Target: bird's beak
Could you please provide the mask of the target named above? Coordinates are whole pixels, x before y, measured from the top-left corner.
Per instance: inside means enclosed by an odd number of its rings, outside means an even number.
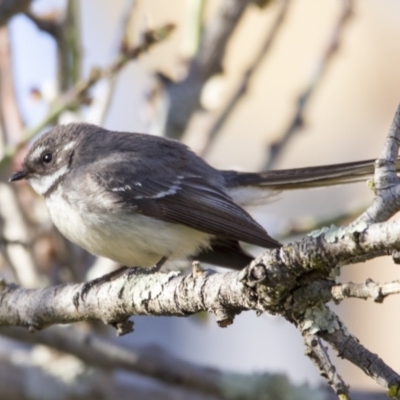
[[[12,176],[9,180],[9,182],[17,181],[22,179],[26,178],[27,174],[27,172],[25,171],[19,171],[12,175]]]

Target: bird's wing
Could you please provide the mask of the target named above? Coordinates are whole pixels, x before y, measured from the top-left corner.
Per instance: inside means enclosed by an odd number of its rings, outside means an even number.
[[[264,247],[280,247],[280,243],[270,237],[264,229],[244,210],[233,202],[231,198],[218,187],[203,176],[196,175],[188,169],[180,171],[180,175],[176,175],[176,170],[172,167],[157,168],[157,162],[155,165],[135,163],[135,167],[127,161],[111,162],[106,168],[100,168],[92,174],[92,179],[104,190],[112,194],[115,202],[122,204],[125,209],[137,212],[150,217],[169,222],[181,224],[220,237],[242,241]]]
[[[254,259],[254,257],[245,251],[240,245],[238,241],[219,237],[216,237],[211,240],[209,247],[202,249],[196,254],[192,255],[189,259],[234,269],[243,269],[244,266],[250,264]]]

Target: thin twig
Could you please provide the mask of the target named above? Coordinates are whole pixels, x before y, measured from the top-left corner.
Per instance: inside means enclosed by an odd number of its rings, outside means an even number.
[[[350,334],[344,329],[339,329],[332,332],[322,332],[319,334],[326,342],[330,344],[340,357],[346,359],[363,370],[363,371],[380,385],[389,391],[391,391],[392,396],[389,397],[400,399],[400,386],[399,375],[387,365],[384,362],[378,355],[371,352],[360,343],[359,340]]]
[[[65,16],[60,25],[61,28],[57,43],[58,73],[58,77],[57,81],[60,91],[64,92],[74,86],[80,80],[81,66],[81,43],[79,17],[79,2],[76,0],[68,0],[66,8]]]
[[[262,392],[264,396],[272,399],[278,385],[282,398],[289,398],[286,393],[291,393],[301,390],[302,395],[295,398],[304,399],[321,398],[320,390],[305,387],[305,385],[298,386],[290,382],[284,375],[267,373],[259,374],[245,374],[224,372],[215,368],[205,367],[181,360],[164,350],[155,346],[129,347],[119,345],[94,334],[85,332],[72,327],[65,328],[53,327],[54,328],[32,334],[22,328],[0,328],[0,334],[12,339],[34,344],[42,344],[62,352],[74,355],[86,363],[96,368],[103,368],[108,370],[121,369],[153,378],[164,384],[174,385],[178,388],[189,390],[210,396],[206,399],[252,399],[259,398],[254,394]]]
[[[14,87],[13,70],[12,65],[10,44],[8,28],[3,26],[0,30],[0,118],[3,124],[4,132],[7,144],[16,143],[21,139],[21,135],[24,129],[24,125],[18,104]]]
[[[331,361],[327,350],[324,346],[321,339],[316,335],[305,333],[304,336],[304,340],[306,347],[306,354],[314,363],[320,371],[320,373],[328,383],[337,395],[347,396],[349,399],[349,386],[345,384],[341,376],[337,373],[336,368]]]
[[[206,157],[216,137],[221,130],[222,127],[233,113],[240,100],[247,94],[248,88],[253,77],[255,75],[265,58],[269,53],[282,27],[288,11],[290,3],[290,0],[282,0],[280,8],[272,25],[267,34],[259,51],[254,59],[243,75],[240,83],[232,94],[225,107],[211,127],[204,135],[204,140],[202,141],[202,145],[196,152],[204,157]]]
[[[127,41],[129,37],[128,31],[130,28],[132,18],[137,6],[137,0],[128,1],[122,14],[121,22],[119,25],[120,32],[118,33],[117,40],[117,45],[119,50],[125,47],[130,47]],[[101,126],[103,125],[108,112],[115,89],[117,81],[117,76],[112,76],[109,80],[107,84],[106,93],[102,94],[101,104],[97,113],[98,117],[96,122]]]
[[[270,392],[274,394],[274,386],[280,383],[280,388],[283,398],[286,390],[295,391],[296,387],[286,378],[278,374],[245,374],[224,372],[215,368],[201,366],[179,359],[165,350],[154,346],[130,347],[123,346],[92,333],[87,332],[71,327],[65,328],[53,327],[48,330],[32,333],[20,328],[0,328],[0,334],[15,340],[19,340],[28,343],[45,345],[62,352],[74,355],[89,365],[97,368],[125,370],[154,378],[164,383],[176,385],[202,393],[215,396],[219,399],[233,398],[226,395],[230,392],[234,392],[237,398],[255,398],[250,393],[259,392],[261,387],[265,395]],[[311,398],[319,391],[309,388],[309,397],[306,396],[306,388],[302,385],[303,399]]]
[[[376,302],[381,303],[387,296],[395,294],[400,294],[400,280],[384,283],[377,283],[370,279],[368,279],[364,284],[358,284],[350,282],[342,284],[338,284],[332,287],[331,291],[333,299],[338,302],[350,297],[364,299],[372,298]]]
[[[224,0],[219,3],[219,7],[216,14],[204,28],[199,50],[196,56],[191,63],[187,76],[181,81],[177,83],[170,83],[166,85],[166,89],[170,98],[171,105],[167,119],[166,126],[166,135],[170,137],[178,139],[182,136],[193,113],[199,109],[200,105],[200,97],[204,84],[213,76],[222,71],[222,64],[226,49],[232,34],[242,17],[247,7],[253,0]]]
[[[15,14],[23,12],[27,10],[32,2],[32,0],[2,0],[0,3],[0,26],[6,25],[10,18],[14,16]]]
[[[78,4],[76,0],[68,0],[64,14],[54,12],[43,15],[38,15],[30,10],[24,13],[36,26],[40,30],[47,33],[53,37],[56,42],[57,47],[58,73],[58,77],[57,81],[59,91],[66,91],[78,82],[80,76],[81,58]]]
[[[185,13],[186,17],[183,29],[184,29],[182,40],[181,51],[184,60],[192,58],[196,53],[199,49],[202,35],[203,31],[203,24],[204,12],[206,4],[206,0],[187,0],[185,6]]]
[[[30,243],[26,241],[14,239],[8,239],[4,237],[0,237],[0,246],[3,245],[19,245],[25,247],[29,247],[30,245]]]
[[[335,313],[330,310],[327,306],[320,304],[308,308],[304,314],[298,317],[296,323],[298,327],[305,335],[316,335],[331,345],[334,350],[338,353],[340,357],[346,359],[354,364],[384,388],[389,389],[397,388],[397,393],[392,397],[400,398],[400,376],[381,359],[363,346],[348,330],[348,329]],[[348,399],[348,388],[334,370],[329,372],[329,361],[323,359],[323,355],[313,353],[311,358],[317,363],[319,368],[327,374],[325,377],[338,395],[345,399]],[[321,364],[328,362],[327,366]]]
[[[1,334],[16,340],[21,340],[25,342],[46,345],[63,352],[75,355],[88,364],[98,368],[115,369],[123,369],[155,378],[168,383],[177,384],[208,393],[221,394],[223,374],[219,370],[207,367],[202,367],[179,359],[162,349],[151,347],[132,348],[119,345],[98,335],[71,327],[65,328],[53,327],[48,330],[37,332],[33,335],[25,329],[17,328],[4,328],[0,329]]]
[[[2,239],[7,238],[9,243],[3,243],[2,250],[9,266],[13,271],[16,277],[17,281],[26,287],[38,287],[44,281],[43,277],[38,272],[35,258],[30,250],[25,244],[29,242],[28,227],[20,208],[15,191],[8,184],[0,183],[0,233]]]
[[[307,238],[282,248],[267,251],[248,267],[239,272],[219,273],[197,270],[187,277],[173,273],[138,274],[130,273],[86,291],[84,285],[62,285],[39,290],[28,290],[4,283],[1,291],[0,324],[29,326],[33,331],[55,323],[69,323],[80,320],[99,319],[116,327],[121,335],[127,333],[132,327],[127,319],[132,315],[166,315],[185,316],[201,311],[213,312],[219,325],[224,327],[232,323],[236,314],[248,309],[282,315],[291,322],[305,320],[304,315],[308,315],[301,329],[302,333],[316,325],[318,334],[338,351],[346,351],[346,358],[353,362],[385,387],[400,386],[400,377],[381,361],[374,365],[362,363],[371,361],[368,352],[361,356],[353,350],[348,342],[336,342],[333,333],[344,326],[332,311],[317,314],[315,310],[322,308],[329,310],[320,303],[327,302],[332,298],[330,289],[332,285],[331,271],[334,267],[374,258],[395,249],[400,251],[400,221],[389,221],[384,223],[371,225],[358,231],[338,231],[334,234]],[[306,290],[307,298],[300,299],[297,293],[304,287],[303,279],[317,279],[315,290]],[[325,259],[330,261],[326,264],[320,261]],[[356,351],[364,349],[358,346]],[[329,296],[321,297],[326,292]]]
[[[378,222],[387,220],[396,213],[397,213],[400,207],[400,182],[396,172],[396,163],[399,151],[400,137],[400,103],[396,111],[392,124],[385,140],[383,149],[379,158],[375,163],[375,172],[372,186],[376,195],[373,204],[353,223],[357,224],[361,222],[368,223]]]
[[[174,28],[173,24],[166,24],[160,28],[148,31],[143,34],[143,42],[137,46],[129,49],[125,49],[109,67],[104,69],[93,69],[89,78],[85,81],[79,82],[59,99],[56,102],[51,108],[49,112],[38,125],[24,132],[22,140],[17,147],[10,147],[6,149],[6,154],[0,162],[0,170],[9,164],[16,152],[44,128],[55,120],[65,111],[78,106],[87,98],[89,90],[98,82],[102,79],[110,79],[119,73],[128,62],[137,58],[147,51],[155,44],[159,43],[169,37]]]
[[[7,400],[62,399],[87,400],[91,399],[112,400],[130,400],[134,399],[161,400],[189,399],[196,400],[226,400],[221,397],[203,393],[177,385],[156,382],[130,374],[130,379],[121,379],[118,373],[114,374],[98,368],[88,367],[74,357],[58,353],[42,347],[30,349],[22,348],[13,351],[3,344],[0,362],[0,398]]]
[[[38,285],[41,281],[40,276],[36,269],[37,265],[36,261],[26,244],[30,235],[27,219],[18,198],[18,188],[0,183],[0,216],[1,220],[0,233],[1,236],[0,241],[1,249],[4,257],[7,261],[7,265],[12,269],[17,280],[28,287],[33,287]],[[3,139],[7,146],[14,145],[20,141],[24,126],[14,87],[13,72],[8,27],[0,27],[0,116],[4,135]],[[24,265],[21,270],[20,266],[21,261]]]
[[[276,163],[287,144],[295,133],[299,131],[304,125],[304,115],[308,104],[316,90],[319,86],[321,82],[339,49],[344,33],[344,29],[352,16],[353,4],[353,0],[342,0],[342,11],[331,35],[328,45],[323,54],[316,69],[309,82],[297,101],[297,106],[295,111],[289,122],[288,126],[278,141],[270,145],[268,158],[265,164],[265,169],[271,169]]]
[[[38,29],[49,34],[57,41],[58,41],[61,34],[61,26],[62,22],[59,19],[59,15],[54,13],[43,15],[39,15],[35,13],[31,10],[27,10],[24,14],[30,21],[34,23]]]

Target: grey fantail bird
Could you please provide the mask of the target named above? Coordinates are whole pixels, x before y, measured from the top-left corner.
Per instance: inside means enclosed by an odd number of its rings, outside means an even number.
[[[358,181],[373,173],[373,160],[307,168],[250,173],[216,170],[181,143],[166,138],[142,134],[110,131],[90,124],[75,123],[56,127],[39,138],[30,149],[23,163],[23,169],[12,176],[10,182],[26,178],[35,191],[44,196],[49,213],[56,227],[70,240],[93,254],[106,257],[126,266],[150,267],[156,265],[161,266],[165,260],[188,258],[233,268],[243,268],[253,258],[241,248],[239,241],[267,248],[276,248],[282,246],[274,239],[242,208],[253,201],[262,198],[271,191],[332,185]]]

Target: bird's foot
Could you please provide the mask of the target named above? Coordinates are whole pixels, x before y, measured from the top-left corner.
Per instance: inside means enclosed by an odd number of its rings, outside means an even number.
[[[116,279],[128,270],[129,270],[129,267],[123,266],[114,271],[113,271],[98,278],[96,278],[87,282],[83,284],[82,288],[80,291],[79,296],[82,301],[84,301],[88,293],[92,288],[100,286],[105,283],[109,282]]]
[[[155,273],[160,271],[161,267],[163,266],[167,259],[167,257],[162,257],[155,265],[149,268],[137,267],[132,267],[128,268],[127,274],[130,275],[146,275]]]

